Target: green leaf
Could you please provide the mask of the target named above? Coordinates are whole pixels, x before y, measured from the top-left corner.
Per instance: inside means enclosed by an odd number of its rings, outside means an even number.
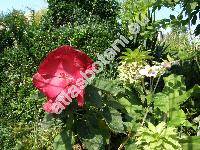
[[[103,111],[103,115],[108,126],[112,131],[119,133],[124,133],[124,128],[122,118],[120,113],[115,109],[111,107],[105,107]]]
[[[148,122],[148,126],[149,130],[153,132],[154,133],[158,132],[156,131],[156,127],[150,122]]]
[[[199,23],[196,27],[195,32],[194,30],[195,36],[198,36],[200,33],[200,25]]]
[[[199,150],[200,144],[200,137],[198,136],[190,136],[186,138],[180,140],[180,144],[182,145],[183,150]]]
[[[124,126],[126,127],[126,130],[131,131],[136,131],[137,127],[141,126],[140,125],[138,120],[139,120],[143,117],[144,113],[142,105],[139,105],[137,101],[138,100],[133,98],[129,99],[131,98],[128,99],[124,97],[122,97],[117,100],[119,104],[123,106],[125,110],[125,114],[124,118],[126,119],[126,122],[124,122]]]
[[[114,95],[115,96],[120,93],[124,93],[125,91],[125,89],[121,86],[120,86],[118,81],[114,80],[102,79],[97,79],[99,78],[95,79],[94,87],[95,86],[97,88],[110,93]]]
[[[186,122],[186,116],[183,110],[180,109],[180,110],[171,111],[171,117],[169,121],[169,125],[173,125],[177,126],[181,124],[185,124],[183,123]]]
[[[132,140],[130,140],[126,143],[125,148],[127,150],[136,150],[137,148],[137,147],[134,140],[130,139]]]
[[[170,19],[173,20],[176,18],[174,15],[170,15]]]
[[[197,15],[194,15],[192,19],[192,24],[195,25],[197,20]]]
[[[82,142],[88,150],[94,150],[103,149],[104,146],[108,137],[109,137],[109,131],[99,123],[102,120],[100,120],[95,112],[90,112],[86,114],[85,113],[85,118],[77,121],[75,126],[76,126],[78,134],[80,137]]]
[[[92,105],[96,107],[101,108],[102,106],[102,98],[100,94],[100,92],[96,87],[92,86],[88,86],[86,89],[86,99],[85,97],[86,101],[86,104]]]
[[[150,93],[146,96],[147,104],[150,105],[151,104],[153,97],[152,98],[153,94],[151,93]]]
[[[159,109],[167,114],[169,118],[169,121],[170,125],[181,125],[185,124],[186,125],[190,125],[188,121],[186,120],[186,116],[184,112],[181,110],[180,105],[188,99],[195,90],[196,92],[199,87],[197,86],[195,86],[191,89],[187,91],[186,92],[186,87],[183,80],[183,77],[181,76],[173,75],[173,74],[169,76],[164,78],[165,86],[162,92],[155,94],[154,100],[154,104],[155,108],[159,108]]]
[[[95,135],[95,136],[89,139],[84,139],[83,142],[85,146],[86,146],[88,150],[96,150],[103,149],[102,145],[103,147],[103,139],[102,135]]]
[[[146,127],[141,127],[137,130],[136,139],[137,142],[135,143],[138,147],[139,148],[144,149],[146,148],[150,150],[159,149],[164,147],[168,150],[168,149],[173,150],[181,148],[181,146],[178,141],[177,135],[176,128],[171,127],[167,127],[165,122],[162,122],[160,123],[156,126],[155,127],[152,123],[148,122],[148,128]]]
[[[54,141],[53,146],[55,150],[72,150],[72,147],[75,141],[74,140],[72,131],[68,130],[64,129],[66,130],[64,130],[59,134],[55,137]]]
[[[147,29],[152,30],[155,28],[152,26],[147,26]]]
[[[150,53],[147,51],[142,51],[138,49],[132,50],[128,48],[126,49],[127,51],[123,53],[124,55],[125,56],[121,56],[122,61],[124,61],[128,63],[133,62],[137,62],[142,63],[147,60],[150,59],[154,58],[148,54]],[[147,33],[149,33],[148,31]]]
[[[135,115],[136,113],[136,111],[142,111],[143,110],[141,105],[137,105],[132,102],[131,104],[130,100],[129,100],[124,97],[120,97],[122,98],[118,99],[118,101],[126,110],[128,114],[132,114]]]
[[[197,7],[195,6],[198,6],[198,2],[190,2],[191,9],[193,10]]]
[[[187,120],[186,115],[182,109],[178,109],[180,110],[175,110],[171,112],[171,117],[168,123],[170,126],[177,126],[181,124],[185,126],[189,126],[192,127],[192,124]]]
[[[156,127],[156,131],[160,134],[161,134],[166,125],[166,123],[164,122],[159,123]]]
[[[182,13],[181,15],[180,13],[177,17],[178,20],[181,21],[182,21],[183,17]]]

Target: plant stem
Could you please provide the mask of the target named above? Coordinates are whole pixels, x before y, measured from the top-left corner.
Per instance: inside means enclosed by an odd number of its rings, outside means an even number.
[[[160,75],[157,81],[152,94],[154,94],[159,82],[162,75]]]
[[[197,64],[199,70],[200,72],[200,66],[198,62],[198,61],[197,57],[195,60]]]
[[[131,137],[131,132],[129,132],[126,140],[119,146],[118,150],[122,150],[125,145]]]
[[[144,78],[142,78],[142,83],[144,95],[146,93],[145,82],[144,83]]]
[[[149,112],[149,105],[146,110],[146,112],[143,118],[142,124],[141,125],[143,126],[147,117],[147,116]]]
[[[150,92],[152,92],[152,77],[150,77]]]

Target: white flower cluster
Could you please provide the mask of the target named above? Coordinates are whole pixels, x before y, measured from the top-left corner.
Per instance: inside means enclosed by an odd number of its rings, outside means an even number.
[[[125,62],[122,62],[120,66],[118,67],[119,77],[120,80],[128,83],[133,83],[137,81],[141,76],[139,73],[139,69],[140,71],[144,66],[140,64],[142,63],[134,62],[129,63]]]
[[[148,77],[157,77],[159,74],[164,73],[165,68],[162,66],[151,66],[147,65],[147,66],[144,67],[146,68],[139,70],[140,75]]]
[[[6,28],[2,25],[0,25],[0,31],[5,29]]]
[[[122,62],[120,66],[118,67],[119,77],[120,80],[129,83],[134,83],[139,79],[145,77],[143,76],[149,77],[153,77],[155,78],[159,76],[160,75],[164,74],[166,70],[167,69],[171,68],[171,63],[167,61],[165,61],[157,65],[152,66],[148,65],[144,66],[143,64],[136,62],[126,63],[128,62]]]
[[[152,66],[146,65],[145,68],[144,68],[140,70],[139,69],[139,74],[143,76],[150,77],[154,77],[154,78],[165,73],[166,69],[172,68],[171,67],[172,63],[169,62],[165,60],[160,64]]]

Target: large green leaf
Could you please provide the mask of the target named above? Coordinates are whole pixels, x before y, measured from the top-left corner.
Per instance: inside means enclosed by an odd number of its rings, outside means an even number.
[[[122,98],[118,99],[118,101],[123,107],[124,105],[125,110],[126,108],[127,113],[132,115],[136,115],[136,111],[142,111],[143,110],[141,105],[139,105],[129,102],[131,101],[124,97],[120,97]]]
[[[88,86],[86,90],[86,95],[85,100],[86,98],[86,105],[92,105],[96,107],[101,108],[102,104],[102,96],[100,94],[100,90],[93,86]]]
[[[72,131],[68,130],[64,129],[66,130],[64,130],[59,134],[55,137],[54,141],[53,146],[55,150],[72,150],[72,147],[75,141],[74,140]]]
[[[106,143],[106,141],[109,137],[110,136],[108,128],[107,128],[101,124],[103,124],[102,121],[95,112],[87,112],[89,113],[85,114],[84,119],[81,119],[77,121],[75,126],[76,126],[79,137],[80,135],[81,140],[85,147],[89,150],[96,150],[103,149]]]
[[[111,107],[105,107],[103,111],[103,115],[108,126],[112,131],[119,133],[124,133],[124,128],[122,119],[121,114],[120,112],[115,109]]]
[[[103,139],[102,135],[95,135],[95,136],[89,139],[83,139],[83,143],[87,148],[89,150],[97,150],[102,149],[103,150]]]
[[[183,77],[181,76],[173,75],[173,74],[169,76],[164,78],[165,86],[162,92],[155,94],[154,98],[154,104],[155,108],[159,108],[162,111],[166,113],[169,118],[169,121],[170,125],[185,125],[190,126],[190,123],[186,120],[186,116],[185,114],[180,107],[181,104],[187,100],[195,90],[200,88],[197,86],[195,86],[191,89],[187,91],[186,92],[186,87],[184,83]]]
[[[171,111],[170,115],[170,119],[168,123],[169,125],[173,125],[177,126],[181,124],[185,125],[186,126],[192,126],[188,120],[186,120],[186,116],[183,110],[181,109],[177,110]]]
[[[184,139],[180,140],[180,142],[182,146],[183,150],[199,150],[200,148],[200,136],[192,136],[188,137]]]
[[[132,139],[131,139],[126,143],[125,148],[127,150],[136,150],[137,148],[137,147],[134,140]]]
[[[138,104],[136,103],[138,102],[133,102],[133,100],[128,99],[124,97],[122,97],[118,99],[119,104],[123,106],[126,111],[124,117],[126,119],[124,123],[124,124],[126,128],[126,130],[131,131],[136,131],[137,127],[139,126],[138,121],[138,120],[142,118],[144,114],[142,113],[144,112],[142,106]]]
[[[123,92],[124,94],[125,90],[122,86],[121,87],[118,81],[116,80],[100,79],[96,78],[98,79],[95,79],[94,86],[97,88],[110,93],[114,95],[115,96],[120,93]]]

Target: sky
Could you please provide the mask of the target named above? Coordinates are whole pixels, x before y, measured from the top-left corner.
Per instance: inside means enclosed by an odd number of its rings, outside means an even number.
[[[26,12],[27,12],[31,9],[28,8],[30,8],[36,11],[41,9],[43,8],[47,8],[48,6],[47,2],[45,1],[47,0],[0,0],[0,12],[8,12],[8,11],[13,9],[22,10]],[[175,14],[179,14],[176,12],[180,12],[180,10],[177,6],[177,9],[174,11],[171,10],[166,8],[161,10],[162,11],[158,11],[160,12],[156,14],[156,18],[158,19],[169,18],[169,16],[171,13]]]
[[[0,0],[0,12],[7,12],[13,9],[21,10],[26,12],[26,13],[30,12],[30,9],[37,11],[41,9],[49,7],[48,6],[46,0]],[[163,8],[158,12],[156,14],[156,20],[164,19],[169,19],[170,14],[177,16],[181,10],[179,6],[178,6],[174,9],[176,10],[172,10],[168,8]],[[194,26],[193,28],[195,28]],[[199,23],[199,20],[198,21]]]
[[[156,16],[156,20],[160,20],[166,18],[164,19],[169,19],[170,18],[170,14],[172,14],[176,16],[178,16],[178,15],[181,11],[181,10],[180,6],[176,6],[174,10],[173,10],[169,8],[163,7],[161,10],[157,11]]]
[[[30,11],[29,10],[29,8],[30,8],[37,11],[38,10],[39,10],[43,8],[47,8],[48,5],[46,1],[44,0],[0,0],[0,12],[8,12],[8,11],[13,9],[22,10],[26,12]]]

